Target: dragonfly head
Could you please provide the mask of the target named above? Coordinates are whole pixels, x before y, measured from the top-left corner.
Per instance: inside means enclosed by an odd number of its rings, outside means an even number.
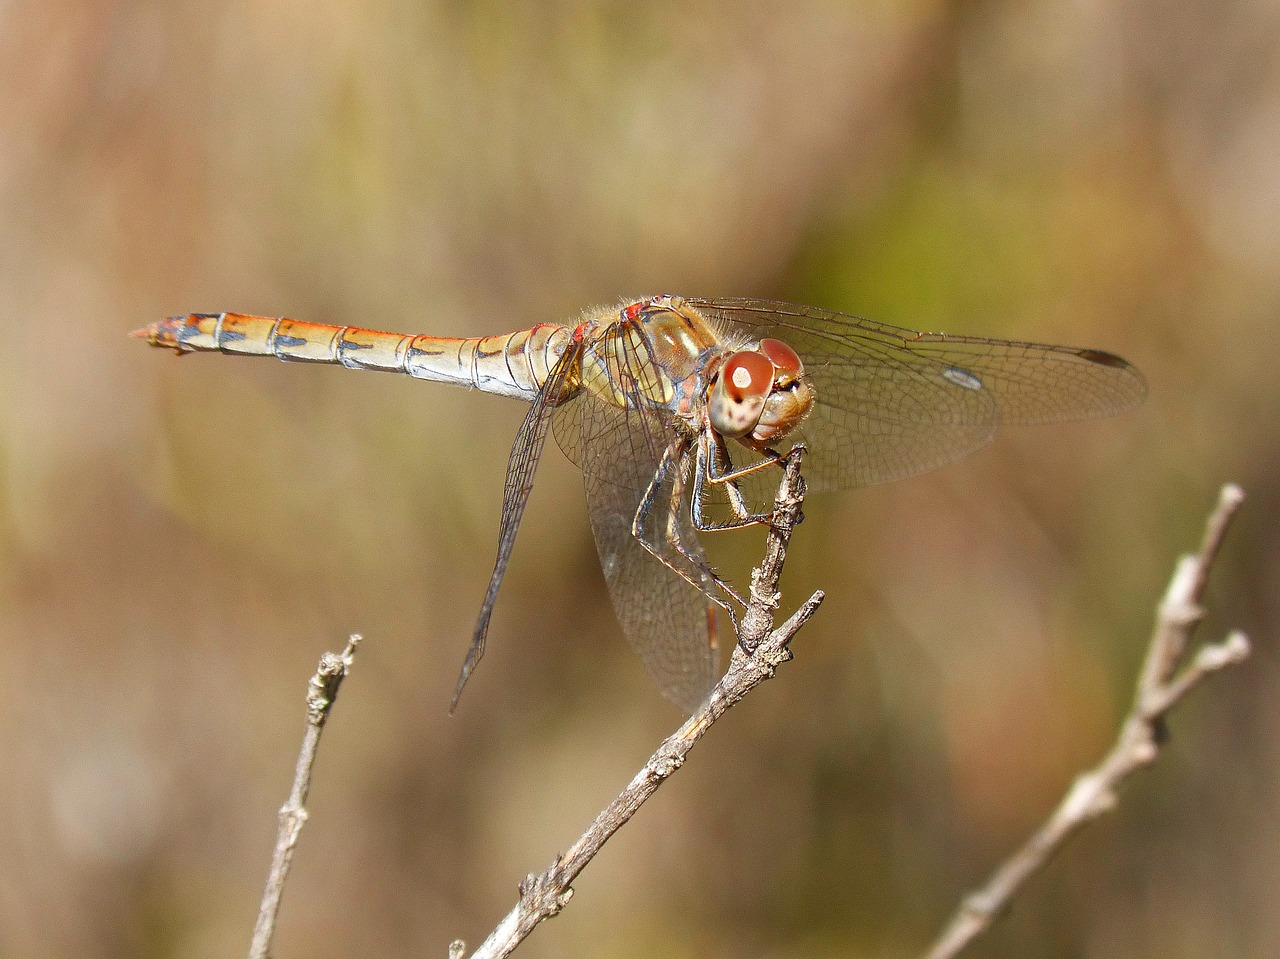
[[[754,349],[736,351],[725,358],[711,386],[708,404],[708,413],[711,425],[722,436],[741,439],[754,445],[769,446],[794,430],[811,409],[814,398],[812,386],[804,375],[803,365],[796,352],[780,340],[766,338]]]

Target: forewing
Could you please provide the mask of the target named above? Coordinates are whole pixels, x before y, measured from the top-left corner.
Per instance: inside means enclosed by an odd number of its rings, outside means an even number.
[[[805,474],[814,490],[871,485],[927,471],[962,458],[990,442],[1001,422],[1038,423],[1083,419],[1114,414],[1138,404],[1146,393],[1142,375],[1123,359],[1098,350],[974,337],[926,334],[824,310],[778,302],[740,299],[688,300],[727,334],[781,338],[801,355],[818,399],[798,434],[809,445]]]

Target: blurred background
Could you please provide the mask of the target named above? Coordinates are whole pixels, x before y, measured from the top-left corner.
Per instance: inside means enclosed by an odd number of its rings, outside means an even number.
[[[808,502],[784,580],[786,609],[820,586],[830,598],[796,643],[796,660],[727,717],[579,880],[573,906],[533,936],[520,955],[622,957],[909,957],[1112,741],[1176,555],[1195,546],[1221,483],[1238,480],[1250,497],[1213,581],[1204,640],[1244,627],[1258,646],[1247,668],[1216,679],[1176,712],[1162,761],[1130,782],[1121,809],[1060,854],[974,955],[1001,957],[1264,957],[1280,952],[1275,628],[1280,592],[1280,391],[1273,359],[1280,301],[1280,10],[1264,0],[1032,0],[1022,3],[879,0],[866,4],[155,0],[11,0],[0,7],[0,712],[0,955],[25,959],[230,956],[245,950],[303,726],[304,686],[320,654],[359,630],[367,637],[328,731],[277,940],[277,956],[440,956],[454,936],[477,943],[515,902],[517,882],[573,840],[682,716],[651,689],[613,620],[586,521],[580,475],[549,446],[493,624],[489,652],[455,718],[445,712],[491,567],[506,459],[521,404],[399,377],[204,355],[177,360],[125,335],[169,313],[232,310],[411,332],[471,335],[575,318],[584,307],[657,292],[787,298],[918,328],[1090,345],[1124,354],[1150,379],[1146,406],[1116,420],[1008,432],[983,454],[933,475]],[[752,533],[716,545],[726,566],[745,568],[763,540]]]

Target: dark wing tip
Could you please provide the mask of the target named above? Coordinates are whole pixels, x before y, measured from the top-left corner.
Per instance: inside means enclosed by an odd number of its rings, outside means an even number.
[[[1087,361],[1114,368],[1128,370],[1136,372],[1135,368],[1129,362],[1114,354],[1096,349],[1079,349],[1076,355]]]
[[[1146,379],[1139,369],[1120,356],[1101,350],[1082,348],[1076,352],[1082,360],[1116,371],[1120,382],[1124,383],[1122,403],[1114,412],[1120,412],[1138,405],[1145,400],[1148,390]]]

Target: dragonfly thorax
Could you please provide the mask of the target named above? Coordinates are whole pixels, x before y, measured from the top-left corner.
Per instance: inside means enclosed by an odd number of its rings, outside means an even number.
[[[682,297],[656,296],[631,303],[620,311],[620,330],[631,332],[644,349],[633,348],[633,355],[643,355],[653,361],[640,367],[663,371],[652,379],[671,386],[666,391],[646,390],[646,395],[667,403],[679,420],[695,433],[705,423],[722,436],[761,450],[781,441],[794,431],[815,405],[815,392],[797,352],[781,340],[766,337],[753,344],[722,329]]]

